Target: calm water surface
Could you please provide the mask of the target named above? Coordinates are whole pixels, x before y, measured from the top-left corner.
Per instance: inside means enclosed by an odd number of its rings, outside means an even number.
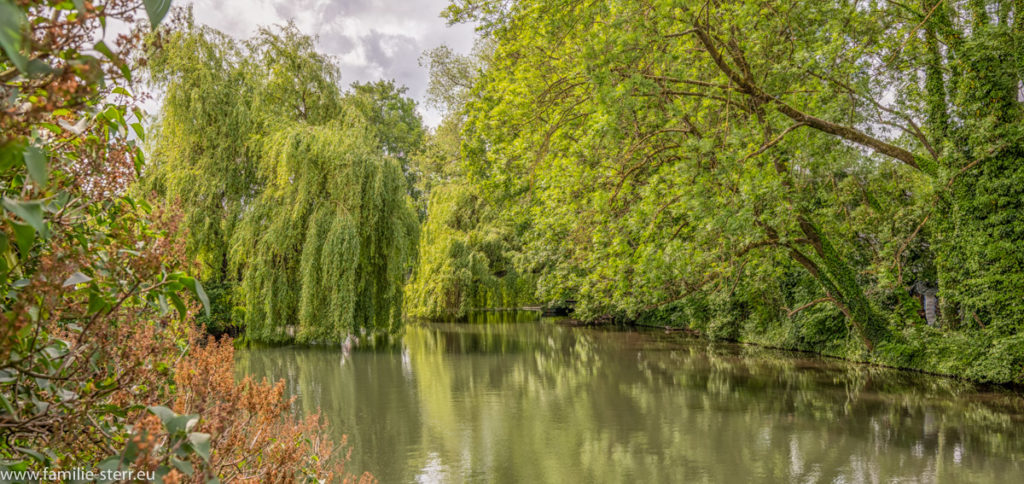
[[[337,439],[346,434],[353,449],[349,472],[371,471],[384,483],[427,482],[838,482],[963,482],[996,483],[1024,482],[1024,397],[1007,391],[985,389],[948,379],[849,364],[783,352],[704,341],[658,331],[633,331],[565,327],[521,313],[489,313],[468,324],[412,324],[390,342],[363,343],[346,357],[340,349],[288,347],[239,351],[238,373],[285,380],[301,414],[323,410]]]

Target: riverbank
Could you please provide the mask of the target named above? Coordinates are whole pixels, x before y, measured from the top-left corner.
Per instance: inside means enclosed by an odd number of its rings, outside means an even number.
[[[952,379],[845,362],[798,353],[701,339],[673,332],[604,326],[585,329],[505,312],[471,317],[469,322],[418,322],[407,325],[397,347],[358,347],[344,357],[340,351],[299,346],[240,351],[236,367],[238,375],[285,380],[288,393],[299,397],[294,408],[302,414],[321,413],[354,448],[349,468],[371,470],[383,482],[554,482],[581,480],[600,482],[668,481],[729,482],[858,481],[865,471],[882,479],[921,482],[1013,482],[1024,476],[1024,443],[1010,437],[1024,431],[1024,399],[1021,395]]]
[[[968,333],[963,331],[947,331],[922,325],[910,325],[897,332],[893,342],[885,342],[869,353],[857,339],[849,333],[835,345],[819,346],[793,338],[793,333],[780,328],[776,332],[748,325],[734,337],[717,335],[704,329],[676,324],[654,325],[649,319],[589,321],[568,318],[558,323],[569,326],[584,327],[622,326],[680,332],[711,341],[724,341],[786,351],[794,351],[863,364],[953,378],[976,383],[994,385],[1017,390],[1024,389],[1024,335],[1005,336],[986,328]]]

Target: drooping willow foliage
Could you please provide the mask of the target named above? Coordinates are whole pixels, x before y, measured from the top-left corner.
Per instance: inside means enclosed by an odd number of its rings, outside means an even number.
[[[150,150],[151,157],[141,189],[182,203],[190,233],[187,250],[201,262],[214,300],[210,327],[244,326],[247,337],[259,341],[330,341],[358,328],[394,328],[400,320],[402,287],[415,247],[417,227],[400,158],[386,150],[380,140],[392,128],[405,132],[418,130],[420,121],[411,108],[387,119],[392,123],[370,125],[366,117],[375,103],[409,105],[401,89],[360,91],[357,96],[346,94],[337,86],[341,75],[331,60],[315,51],[314,40],[291,25],[261,29],[254,38],[240,43],[212,29],[194,25],[187,12],[152,41],[159,46],[148,66],[152,83],[166,91]],[[403,145],[400,155],[416,147]]]
[[[190,26],[189,30],[162,33],[159,50],[155,48],[147,66],[154,84],[163,88],[164,94],[159,117],[150,136],[148,150],[150,161],[140,185],[142,192],[154,192],[168,199],[179,199],[186,207],[185,222],[191,233],[186,245],[190,254],[202,263],[204,280],[213,282],[214,289],[228,276],[228,242],[241,215],[244,197],[259,189],[252,138],[264,130],[264,120],[255,109],[255,103],[248,100],[254,96],[256,88],[248,70],[238,67],[244,58],[243,49],[226,36],[213,30]]]
[[[232,259],[242,274],[240,294],[245,302],[247,335],[258,340],[275,341],[289,338],[286,328],[295,326],[298,341],[335,341],[354,328],[393,328],[399,324],[404,276],[415,247],[417,220],[407,201],[405,179],[397,161],[380,156],[358,115],[351,114],[348,121],[320,126],[296,125],[268,137],[261,170],[267,184],[243,218],[233,240]]]
[[[507,226],[495,223],[484,201],[467,184],[449,184],[437,188],[431,192],[428,206],[429,216],[423,227],[416,272],[409,284],[406,311],[411,316],[434,319],[464,318],[468,310],[483,308],[509,308],[522,307],[533,301],[534,281],[531,275],[518,273],[508,255],[515,244],[513,233]]]

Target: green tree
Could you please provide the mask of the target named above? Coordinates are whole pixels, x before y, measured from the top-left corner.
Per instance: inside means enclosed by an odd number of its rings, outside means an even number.
[[[406,312],[411,316],[432,319],[463,319],[471,309],[516,308],[532,303],[534,289],[532,276],[520,274],[514,267],[512,258],[518,245],[516,235],[507,225],[500,223],[484,200],[475,193],[472,186],[457,181],[436,187],[430,194],[428,218],[424,225],[419,250],[419,261],[407,290]]]
[[[775,3],[756,0],[719,2],[456,1],[448,10],[449,20],[476,20],[495,51],[467,106],[462,155],[469,178],[506,215],[528,223],[519,270],[537,274],[542,299],[578,298],[581,317],[633,319],[680,312],[686,323],[720,336],[815,348],[854,357],[889,358],[902,364],[951,366],[1005,380],[1024,361],[1019,330],[1024,296],[1020,245],[1020,138],[1021,28],[1010,2],[942,2],[859,4],[844,1]],[[918,282],[939,287],[949,333],[974,341],[976,364],[951,353],[931,360],[917,346],[920,319],[909,291]],[[845,325],[822,324],[838,317]]]
[[[416,102],[406,95],[407,87],[398,86],[391,80],[381,80],[374,82],[352,84],[352,91],[347,100],[367,121],[377,140],[380,149],[384,155],[398,160],[408,180],[408,191],[415,199],[419,196],[414,189],[415,175],[410,166],[410,158],[423,147],[424,131],[421,118],[416,111]]]
[[[418,175],[418,188],[423,193],[421,211],[425,216],[417,266],[407,288],[406,312],[412,316],[433,319],[463,319],[473,309],[521,307],[534,302],[534,275],[518,272],[513,262],[522,247],[522,226],[507,218],[482,196],[478,186],[467,179],[460,153],[466,102],[471,98],[474,83],[489,61],[490,45],[486,41],[478,43],[471,55],[459,55],[446,46],[426,51],[419,62],[429,70],[428,102],[445,113],[442,123],[427,136],[424,149],[413,158],[413,165]]]
[[[298,32],[294,24],[261,29],[254,38],[239,43],[212,29],[195,25],[188,14],[153,41],[161,50],[149,63],[152,80],[166,92],[144,187],[169,200],[181,200],[191,234],[189,251],[202,261],[224,296],[213,304],[235,322],[244,321],[248,337],[276,342],[296,336],[309,342],[336,339],[357,328],[396,326],[401,305],[401,289],[417,235],[400,164],[407,150],[416,149],[420,127],[413,105],[392,82],[358,86],[352,95],[344,96],[337,85],[340,75],[332,60],[316,52],[313,39]]]
[[[255,340],[276,341],[291,339],[285,328],[295,326],[299,341],[340,341],[347,333],[360,328],[395,329],[400,323],[403,282],[414,253],[418,227],[405,190],[404,179],[397,161],[379,156],[371,130],[356,112],[350,112],[347,118],[321,126],[296,125],[267,138],[267,150],[261,169],[270,183],[254,200],[233,241],[233,259],[242,272],[241,295],[245,302],[247,335]]]

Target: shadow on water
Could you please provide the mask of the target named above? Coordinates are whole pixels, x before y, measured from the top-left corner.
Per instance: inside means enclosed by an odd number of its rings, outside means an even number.
[[[697,340],[677,333],[560,326],[533,313],[505,311],[476,314],[469,323],[410,323],[401,336],[361,342],[345,359],[339,349],[287,347],[257,349],[239,352],[238,373],[284,380],[300,414],[322,411],[338,439],[345,432],[354,448],[350,471],[371,470],[382,482],[538,481],[543,482],[890,482],[1024,482],[1024,397],[1007,391],[987,390],[956,380],[840,362],[777,351]]]

